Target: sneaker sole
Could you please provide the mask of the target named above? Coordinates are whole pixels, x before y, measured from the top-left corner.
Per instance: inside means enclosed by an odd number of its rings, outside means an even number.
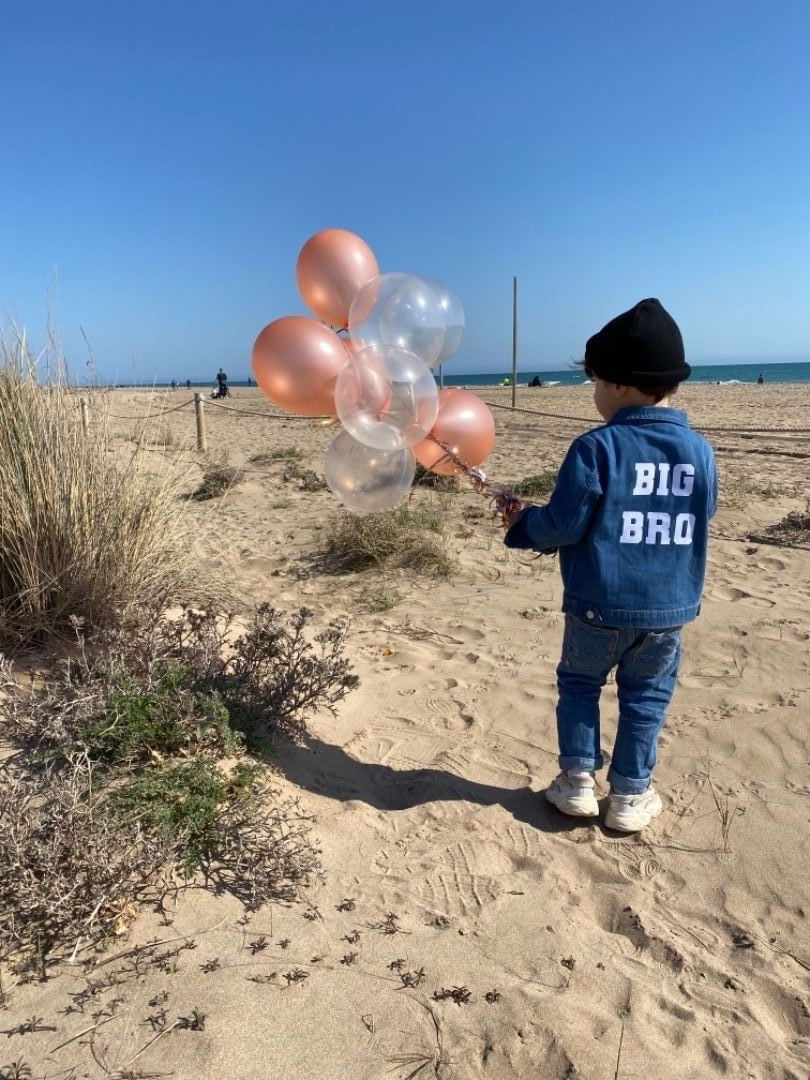
[[[591,800],[582,800],[577,802],[565,801],[562,806],[550,791],[546,790],[545,796],[547,801],[558,809],[562,813],[568,816],[583,817],[599,817],[599,808],[598,803],[595,798]]]

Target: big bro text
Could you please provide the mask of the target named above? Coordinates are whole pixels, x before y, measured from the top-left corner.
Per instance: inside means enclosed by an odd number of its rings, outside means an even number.
[[[688,545],[692,543],[695,520],[694,514],[684,512],[673,515],[667,511],[622,511],[622,532],[620,538],[621,543],[671,544]],[[682,463],[672,466],[668,463],[639,462],[635,464],[636,479],[632,494],[636,496],[671,495],[677,497],[689,497],[693,492],[695,472],[694,464]]]

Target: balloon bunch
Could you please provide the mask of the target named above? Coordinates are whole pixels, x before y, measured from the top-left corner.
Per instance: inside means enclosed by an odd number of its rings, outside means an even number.
[[[259,334],[253,347],[252,366],[258,384],[269,399],[283,409],[309,416],[329,415],[343,425],[326,454],[325,473],[329,488],[347,508],[360,513],[392,509],[409,495],[418,463],[441,476],[466,473],[487,494],[484,475],[476,471],[495,445],[495,423],[490,409],[474,394],[461,388],[438,388],[432,370],[444,364],[460,346],[465,325],[463,306],[452,291],[436,280],[399,273],[380,273],[375,255],[360,237],[344,229],[327,229],[313,235],[300,250],[296,269],[297,285],[306,304],[320,320],[293,315],[272,321]]]

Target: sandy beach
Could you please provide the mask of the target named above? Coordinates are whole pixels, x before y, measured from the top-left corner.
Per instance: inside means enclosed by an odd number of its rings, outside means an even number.
[[[623,836],[558,815],[541,794],[556,772],[555,679],[563,622],[557,562],[507,551],[486,500],[462,482],[454,492],[415,489],[411,505],[439,510],[457,572],[443,579],[397,570],[333,573],[321,557],[339,505],[328,490],[301,490],[300,469],[319,473],[335,428],[281,414],[254,389],[237,389],[220,409],[206,398],[208,456],[244,471],[224,497],[186,504],[202,577],[230,580],[241,603],[312,609],[316,626],[348,617],[348,654],[361,683],[336,710],[312,718],[308,745],[278,744],[271,762],[282,797],[296,796],[313,817],[324,870],[300,905],[267,907],[246,921],[236,899],[196,889],[183,893],[169,926],[145,911],[93,971],[69,970],[50,980],[6,987],[0,1076],[23,1060],[34,1078],[176,1077],[182,1080],[362,1080],[448,1078],[740,1078],[800,1080],[810,1074],[810,829],[810,546],[781,546],[757,538],[792,511],[806,512],[810,489],[810,385],[684,385],[675,401],[716,448],[721,480],[702,615],[684,631],[684,657],[655,772],[665,812],[640,836]],[[498,440],[486,468],[491,481],[504,484],[557,468],[573,436],[600,422],[587,387],[520,389],[514,413],[509,388],[477,389],[494,408]],[[185,388],[174,391],[117,390],[107,393],[114,442],[128,454],[138,433],[148,451],[187,463],[189,494],[203,473],[191,406],[156,415],[189,399]],[[131,978],[123,953],[157,936],[176,956]],[[164,1006],[170,1022],[197,1012],[207,1017],[201,1031],[182,1024],[162,1036],[148,1018]],[[615,687],[603,695],[603,743],[609,751],[615,727]],[[300,450],[299,475],[275,453]],[[17,1031],[31,1016],[41,1018],[38,1031]]]

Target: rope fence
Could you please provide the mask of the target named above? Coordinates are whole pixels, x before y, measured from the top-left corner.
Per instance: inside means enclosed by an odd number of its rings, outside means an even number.
[[[773,428],[755,427],[733,428],[734,427],[691,424],[695,430],[702,432],[731,434],[776,436],[786,434],[810,434],[810,427],[791,427]],[[595,419],[545,412],[537,410],[499,404],[487,401],[486,404],[493,409],[505,409],[509,411],[541,416],[559,420],[574,421],[592,427]]]
[[[106,412],[104,416],[123,421],[142,421],[155,420],[161,417],[193,406],[195,411],[196,443],[198,451],[207,451],[207,437],[205,403],[213,408],[238,415],[273,421],[328,421],[334,418],[326,416],[305,416],[287,413],[273,413],[224,404],[217,400],[207,401],[201,393],[195,392],[194,396],[177,405],[150,412],[144,415],[124,415]],[[694,429],[705,434],[731,435],[743,438],[791,439],[798,435],[810,435],[810,427],[732,427],[728,426],[693,424]],[[484,401],[492,410],[497,409],[581,425],[587,429],[594,427],[595,419]],[[760,454],[801,458],[810,458],[810,449],[806,452],[774,448],[718,446],[714,448],[719,452]],[[89,434],[90,415],[89,399],[81,396],[79,403],[82,428],[85,434]]]

